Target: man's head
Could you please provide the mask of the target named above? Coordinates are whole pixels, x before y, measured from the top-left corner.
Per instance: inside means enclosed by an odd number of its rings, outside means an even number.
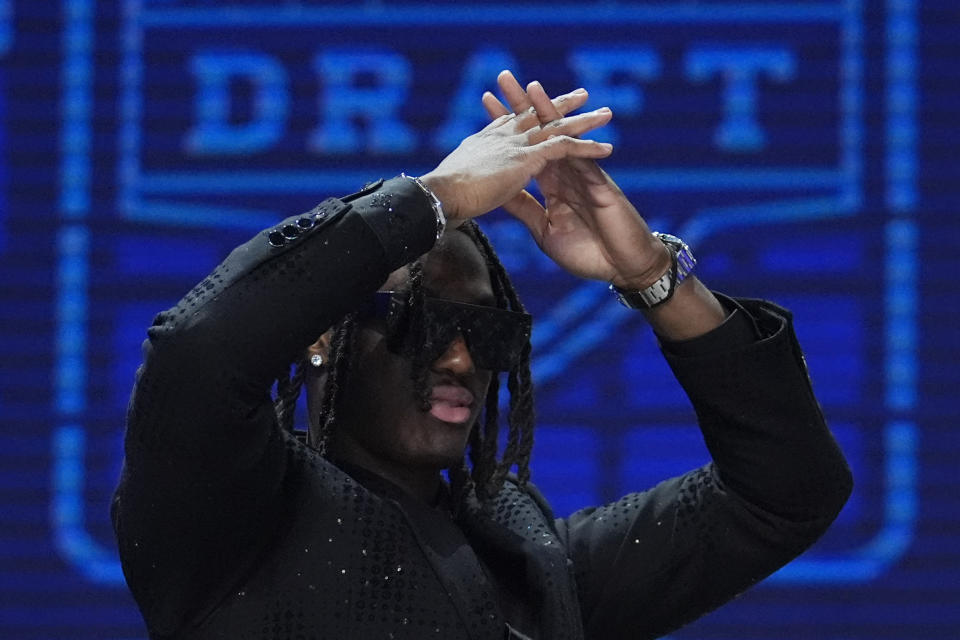
[[[308,372],[308,401],[311,416],[310,443],[333,457],[347,459],[365,466],[387,465],[428,470],[450,469],[454,484],[464,491],[475,485],[481,498],[498,491],[510,466],[516,465],[522,481],[529,477],[528,461],[532,440],[532,390],[529,367],[529,322],[504,270],[485,237],[472,222],[447,233],[439,244],[418,262],[393,272],[381,289],[393,294],[380,294],[363,309],[349,316],[329,331],[311,349],[322,354],[327,364],[321,372]],[[497,461],[499,379],[496,368],[509,368],[506,378],[511,395],[508,439],[502,462]],[[287,387],[277,404],[282,421],[288,421],[292,403],[283,399],[298,390]],[[463,454],[468,450],[473,469],[466,468]],[[478,310],[463,305],[479,305]]]

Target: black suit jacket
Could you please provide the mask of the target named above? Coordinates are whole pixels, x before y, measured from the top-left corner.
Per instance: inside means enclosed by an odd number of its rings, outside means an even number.
[[[239,247],[174,308],[159,314],[150,330],[129,411],[125,462],[112,510],[124,572],[153,638],[504,638],[511,623],[537,638],[646,638],[664,634],[724,602],[789,561],[819,537],[839,511],[850,490],[849,471],[823,421],[786,311],[768,303],[740,300],[739,323],[747,320],[758,339],[721,349],[675,344],[665,352],[694,406],[715,462],[614,503],[555,520],[537,489],[509,482],[497,497],[484,505],[471,498],[455,518],[447,511],[430,508],[363,470],[343,470],[278,428],[269,394],[271,382],[308,344],[383,283],[390,272],[431,248],[436,229],[429,202],[410,180],[394,179],[340,200],[328,200],[306,215],[290,218]]]

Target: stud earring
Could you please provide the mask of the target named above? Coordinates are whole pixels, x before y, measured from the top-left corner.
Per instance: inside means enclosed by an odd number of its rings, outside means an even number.
[[[318,368],[322,366],[324,361],[322,355],[318,354],[313,354],[310,358],[310,362],[312,366]]]

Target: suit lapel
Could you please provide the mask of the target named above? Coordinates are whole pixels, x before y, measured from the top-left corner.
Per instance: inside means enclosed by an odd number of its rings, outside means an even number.
[[[510,568],[510,575],[503,578],[518,581],[517,591],[524,594],[538,622],[539,633],[536,637],[556,639],[582,639],[582,624],[569,560],[554,531],[551,520],[540,510],[535,501],[508,482],[493,501],[482,505],[474,498],[469,499],[458,520],[472,545],[486,556],[490,553],[490,565]]]
[[[407,496],[401,496],[399,500],[401,509],[408,521],[423,552],[460,615],[466,632],[472,639],[502,638],[507,623],[497,604],[497,595],[484,568],[464,533],[454,522],[447,511],[437,510]]]

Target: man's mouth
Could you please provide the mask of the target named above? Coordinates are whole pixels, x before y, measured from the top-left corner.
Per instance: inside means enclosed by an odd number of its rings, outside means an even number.
[[[429,414],[436,418],[445,422],[458,424],[466,422],[470,417],[475,399],[473,393],[464,387],[451,384],[440,384],[433,387],[431,391]]]

